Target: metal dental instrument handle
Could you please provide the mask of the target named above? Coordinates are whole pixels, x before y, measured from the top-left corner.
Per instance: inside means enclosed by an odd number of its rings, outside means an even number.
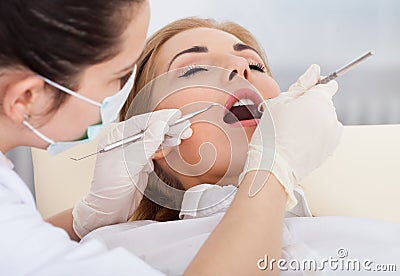
[[[318,81],[316,84],[325,84],[334,79],[342,75],[371,56],[374,54],[371,50],[363,55],[351,62],[347,64],[328,76]],[[266,100],[259,104],[257,110],[261,113],[263,113],[262,106],[265,102]]]
[[[121,147],[122,145],[126,145],[137,141],[143,138],[144,136],[144,132],[140,132],[140,133],[134,135],[115,142],[111,144],[107,145],[102,149],[98,151],[88,155],[79,158],[75,158],[71,157],[69,158],[75,161],[79,161],[87,158],[91,156],[110,151],[117,148]],[[191,113],[189,113],[176,120],[176,122],[170,125],[172,126],[176,125],[194,117],[202,113],[207,111],[212,107],[218,105],[214,103],[207,107]]]
[[[317,84],[325,84],[341,75],[342,75],[348,71],[353,68],[360,63],[368,58],[373,55],[373,52],[371,50],[360,57],[353,61],[347,64],[328,76],[317,82]]]

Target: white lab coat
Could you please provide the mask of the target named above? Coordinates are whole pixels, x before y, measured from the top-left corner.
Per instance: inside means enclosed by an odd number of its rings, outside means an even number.
[[[387,275],[398,275],[400,270],[400,224],[391,223],[377,220],[345,217],[311,217],[305,201],[301,196],[301,191],[296,195],[300,203],[291,214],[287,212],[283,228],[283,243],[282,256],[288,262],[292,260],[314,259],[320,262],[330,257],[337,260],[338,265],[345,261],[358,258],[361,262],[367,259],[374,261],[372,265],[379,264],[397,264],[397,272],[385,272],[379,273],[362,271],[357,273],[352,270],[351,263],[348,271],[333,271],[326,262],[324,272],[318,271],[309,271],[305,273],[293,270],[281,271],[281,275]],[[169,275],[181,275],[209,235],[221,219],[233,198],[232,186],[222,187],[204,184],[192,188],[187,191],[198,190],[198,194],[191,194],[185,193],[180,214],[182,220],[165,222],[145,221],[139,221],[104,227],[89,233],[81,242],[85,243],[95,239],[101,239],[110,248],[122,246],[135,254],[154,267]],[[348,257],[344,255],[340,258],[337,254],[343,254],[347,251]],[[237,262],[247,253],[243,251],[243,256],[238,256]],[[346,251],[337,252],[342,248]],[[260,255],[260,259],[265,257]],[[219,262],[224,260],[214,260]]]
[[[14,276],[21,275],[136,275],[163,275],[137,257],[122,248],[115,248],[110,250],[101,242],[94,240],[83,245],[70,240],[66,232],[43,221],[35,206],[34,200],[29,190],[20,178],[12,169],[12,164],[0,151],[0,275]]]

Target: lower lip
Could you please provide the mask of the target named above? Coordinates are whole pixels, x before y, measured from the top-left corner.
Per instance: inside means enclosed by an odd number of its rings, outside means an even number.
[[[259,119],[252,119],[250,120],[246,120],[240,121],[230,124],[229,125],[233,127],[253,127],[258,125]]]

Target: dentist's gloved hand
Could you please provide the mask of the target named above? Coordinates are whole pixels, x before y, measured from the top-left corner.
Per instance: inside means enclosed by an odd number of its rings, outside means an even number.
[[[320,78],[320,69],[318,65],[312,65],[289,89],[267,103],[271,116],[265,111],[259,122],[258,126],[252,137],[250,144],[245,168],[239,179],[239,184],[247,172],[258,170],[270,171],[278,180],[284,188],[288,195],[286,210],[293,208],[297,203],[293,190],[298,182],[323,163],[326,158],[331,154],[339,143],[343,128],[342,124],[338,120],[332,100],[332,96],[336,93],[338,86],[334,80],[326,84],[315,85]],[[271,118],[272,116],[274,130],[271,131]],[[272,156],[274,156],[274,161],[271,167]]]
[[[147,185],[148,175],[153,169],[152,158],[161,145],[165,147],[171,147],[179,145],[182,139],[188,138],[193,134],[188,120],[174,126],[175,121],[181,117],[181,112],[176,109],[166,109],[133,117],[123,122],[116,124],[108,134],[99,144],[98,149],[102,149],[106,145],[140,132],[144,130],[144,138],[140,141],[97,155],[96,164],[89,194],[79,201],[73,209],[73,226],[77,235],[81,238],[91,231],[100,227],[117,223],[126,222],[132,215],[142,198],[142,193]]]

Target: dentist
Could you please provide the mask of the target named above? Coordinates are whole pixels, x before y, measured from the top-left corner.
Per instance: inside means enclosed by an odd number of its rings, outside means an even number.
[[[97,161],[90,194],[78,204],[72,217],[72,209],[52,218],[46,223],[35,208],[34,200],[26,186],[13,170],[13,166],[4,154],[17,146],[29,146],[48,150],[53,155],[78,144],[92,140],[110,123],[116,120],[133,84],[135,63],[144,46],[149,20],[149,6],[146,0],[98,0],[88,1],[66,0],[10,0],[0,2],[0,236],[0,275],[71,275],[84,273],[88,275],[161,275],[139,258],[122,249],[109,250],[98,240],[82,245],[70,239],[77,240],[89,230],[83,221],[100,221],[96,227],[124,221],[132,201],[136,195],[121,201],[120,196],[127,186],[121,166],[111,167],[118,159],[118,151],[103,155]],[[284,152],[279,168],[271,178],[267,168],[261,168],[264,178],[254,180],[255,169],[251,160],[262,159],[263,146],[260,137],[252,141],[248,171],[243,172],[242,184],[231,208],[195,258],[187,271],[187,275],[238,275],[256,270],[256,261],[267,252],[279,258],[282,226],[283,215],[290,191],[297,181],[296,174],[306,175],[325,159],[337,145],[341,130],[330,98],[337,88],[317,85],[318,89],[312,88],[319,77],[319,71],[314,68],[301,78],[292,91],[285,94],[271,109],[273,116],[280,124],[276,131],[277,138],[282,132],[296,138],[296,142],[276,139],[277,148]],[[132,179],[141,185],[146,185],[148,172],[152,169],[148,162],[160,145],[174,146],[191,135],[190,123],[186,122],[170,127],[182,114],[177,110],[161,110],[150,115],[145,114],[118,124],[104,142],[117,138],[122,128],[134,132],[145,130],[145,141],[130,145],[137,148],[137,173]],[[247,196],[248,187],[255,181],[267,182],[265,186],[253,199]],[[238,262],[236,258],[244,251],[251,257]],[[319,138],[309,143],[310,132]],[[296,118],[296,128],[292,128],[290,120]],[[258,126],[263,134],[263,124],[273,123],[268,121]],[[235,221],[240,221],[240,227],[232,227]],[[299,147],[304,154],[295,156]],[[308,118],[313,118],[313,124],[309,123]],[[226,248],[226,240],[232,245]],[[108,197],[110,202],[102,201]]]

